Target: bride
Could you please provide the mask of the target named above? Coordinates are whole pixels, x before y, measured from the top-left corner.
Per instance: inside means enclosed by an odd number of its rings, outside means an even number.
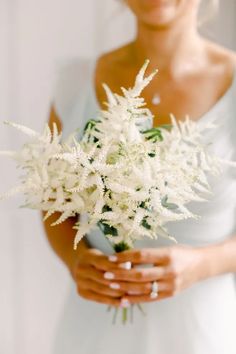
[[[73,286],[58,328],[55,353],[72,354],[223,354],[236,354],[235,332],[236,324],[236,291],[234,274],[236,270],[236,176],[227,168],[222,178],[211,181],[214,195],[205,205],[193,205],[193,209],[203,217],[198,221],[190,220],[171,224],[169,229],[179,243],[173,246],[168,240],[140,241],[135,249],[112,255],[101,241],[102,237],[98,231],[85,237],[79,244],[77,250],[73,251],[73,242],[76,231],[72,229],[76,218],[71,218],[59,226],[49,227],[58,215],[51,216],[44,224],[47,237],[54,251],[62,260],[70,273]],[[198,32],[198,14],[201,0],[125,0],[125,4],[130,8],[136,18],[137,31],[133,41],[88,62],[87,66],[83,63],[74,66],[75,77],[82,77],[86,71],[86,81],[91,80],[90,90],[76,90],[77,94],[67,98],[70,103],[70,110],[62,109],[66,97],[55,98],[48,123],[56,122],[59,128],[71,132],[91,118],[91,106],[95,111],[104,107],[106,99],[101,83],[106,82],[114,92],[120,92],[120,87],[131,87],[138,71],[146,58],[150,59],[149,72],[157,68],[159,72],[143,93],[145,100],[155,116],[154,125],[169,123],[169,114],[173,113],[179,121],[188,114],[195,121],[216,121],[218,126],[210,136],[206,136],[216,153],[229,159],[236,159],[235,135],[236,131],[236,54],[202,37]],[[132,324],[112,326],[110,317],[106,312],[107,305],[124,308],[136,303],[143,303],[148,314],[144,317],[138,312]],[[72,80],[63,81],[62,92],[71,92]],[[79,115],[79,107],[85,108]],[[217,6],[217,1],[212,1],[212,5]]]

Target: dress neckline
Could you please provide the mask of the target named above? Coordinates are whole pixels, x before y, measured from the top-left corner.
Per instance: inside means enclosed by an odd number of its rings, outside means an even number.
[[[225,91],[213,106],[200,117],[194,121],[201,123],[205,123],[204,122],[209,120],[211,116],[212,117],[215,117],[215,113],[221,111],[222,106],[231,98],[231,94],[235,91],[236,93],[236,65],[235,65],[233,70],[231,83]],[[90,85],[91,97],[95,106],[97,111],[101,110],[100,102],[99,104],[96,94],[95,85],[95,72],[96,68],[97,58],[92,58],[90,62]],[[153,125],[153,118],[152,120],[152,127]]]

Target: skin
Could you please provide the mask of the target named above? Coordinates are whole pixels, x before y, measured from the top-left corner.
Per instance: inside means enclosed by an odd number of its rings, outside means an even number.
[[[106,99],[101,83],[106,82],[114,92],[121,93],[120,86],[131,87],[137,72],[146,58],[151,59],[147,75],[157,67],[159,72],[148,87],[143,92],[143,96],[155,116],[154,125],[169,123],[169,112],[173,113],[179,121],[184,118],[186,114],[190,114],[191,119],[198,120],[215,105],[231,85],[233,78],[233,73],[236,62],[236,57],[234,53],[206,40],[199,35],[197,29],[197,14],[200,0],[126,0],[127,4],[136,17],[137,33],[135,40],[111,52],[103,54],[98,60],[95,73],[94,86],[97,98],[101,108],[106,108],[103,103]],[[211,277],[229,272],[236,272],[236,236],[220,243],[202,247],[194,247],[186,245],[177,245],[168,247],[127,251],[117,254],[117,261],[112,261],[99,250],[88,247],[83,239],[80,243],[76,255],[72,254],[66,259],[63,255],[62,248],[53,241],[52,232],[48,227],[48,236],[54,249],[68,266],[76,284],[79,295],[85,299],[115,306],[125,307],[134,303],[160,301],[173,296],[198,282]],[[154,279],[159,283],[159,296],[155,299],[150,299],[151,283]],[[152,105],[151,99],[156,91],[161,95],[161,103],[157,107]],[[50,125],[54,121],[62,128],[60,120],[53,108],[49,119]],[[133,267],[129,270],[120,268],[120,264],[131,260]],[[146,263],[154,265],[149,268],[139,269],[135,266]],[[113,279],[106,279],[106,273],[113,275]],[[68,231],[73,239],[73,231]]]

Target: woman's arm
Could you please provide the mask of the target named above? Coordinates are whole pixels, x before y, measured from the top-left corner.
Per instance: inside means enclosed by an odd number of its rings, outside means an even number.
[[[75,234],[76,234],[76,230],[72,228],[77,220],[77,217],[72,217],[60,224],[55,226],[50,225],[60,217],[60,213],[55,213],[44,222],[43,221],[45,231],[49,242],[52,248],[59,257],[65,263],[69,270],[72,276],[74,276],[72,272],[74,268],[76,260],[78,259],[78,254],[83,254],[81,253],[89,248],[85,238],[83,238],[79,243],[76,250],[74,250],[73,246]],[[43,212],[43,216],[47,213]]]
[[[208,272],[208,277],[219,275],[225,273],[236,273],[236,235],[228,239],[216,244],[207,246],[202,249],[206,261]]]
[[[130,262],[134,265],[149,264],[153,264],[153,267],[145,268],[137,268],[135,267],[128,271],[114,268],[112,271],[112,281],[119,284],[121,290],[125,291],[127,295],[122,299],[126,303],[136,303],[158,301],[177,294],[183,290],[191,286],[200,281],[219,275],[226,273],[236,273],[236,235],[231,238],[212,245],[194,247],[187,245],[177,245],[169,247],[136,249],[122,252],[116,254],[116,260],[113,260],[114,263],[125,262]],[[151,286],[153,281],[157,281],[159,288],[159,296],[156,298],[150,298]]]

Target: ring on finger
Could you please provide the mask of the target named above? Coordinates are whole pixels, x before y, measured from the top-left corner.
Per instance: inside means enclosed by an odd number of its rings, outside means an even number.
[[[153,281],[151,284],[151,288],[150,297],[152,299],[154,299],[158,297],[158,293],[159,285],[157,281]]]

